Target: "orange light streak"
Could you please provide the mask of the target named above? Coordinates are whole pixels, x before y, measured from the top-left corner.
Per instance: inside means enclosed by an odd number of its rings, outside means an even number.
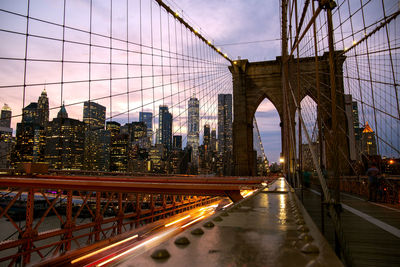
[[[188,215],[184,217],[176,220],[172,222],[165,225],[165,227],[167,227],[177,223],[186,219],[192,216]]]
[[[139,236],[137,235],[135,235],[130,237],[115,243],[111,245],[98,250],[88,254],[76,259],[71,261],[71,264],[74,264],[82,260],[97,254],[102,252],[106,250],[119,245],[126,242],[136,238]]]

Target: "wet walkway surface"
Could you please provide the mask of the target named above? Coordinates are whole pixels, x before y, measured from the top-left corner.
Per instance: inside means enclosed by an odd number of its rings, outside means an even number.
[[[341,194],[341,198],[343,209],[341,216],[345,237],[348,243],[353,260],[354,266],[400,266],[400,210],[392,207],[387,207],[382,204],[368,202],[358,197],[347,194]],[[303,192],[304,205],[310,215],[320,230],[322,229],[321,222],[321,215],[320,194],[318,189],[308,189]],[[324,223],[325,232],[325,236],[329,243],[334,247],[334,233],[332,223],[325,210],[324,215],[325,225]]]
[[[326,266],[341,266],[341,262],[335,255],[328,243],[322,236],[303,208],[299,203],[295,194],[291,192],[283,179],[279,179],[268,188],[261,190],[240,202],[214,214],[210,219],[197,223],[178,235],[154,247],[148,248],[137,255],[133,255],[119,262],[119,266],[251,266],[305,266],[314,262]],[[156,252],[164,249],[169,252],[169,257],[157,260],[152,258]],[[186,245],[176,245],[174,241],[182,237],[186,237],[190,243]],[[207,225],[208,222],[212,222],[213,226]],[[193,234],[196,230],[198,234]]]

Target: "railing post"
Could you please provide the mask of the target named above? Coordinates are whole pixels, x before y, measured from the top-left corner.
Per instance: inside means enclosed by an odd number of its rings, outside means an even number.
[[[150,221],[153,222],[154,220],[154,208],[155,210],[154,195],[152,194],[150,195],[151,199],[150,206],[151,213],[151,217]]]
[[[71,250],[71,249],[72,229],[74,224],[72,220],[73,216],[72,215],[72,190],[68,190],[67,195],[66,217],[66,220],[63,226],[61,227],[64,229],[66,229],[66,233],[65,233],[63,238],[64,240],[64,250],[67,251]]]
[[[137,229],[140,225],[140,220],[141,210],[140,199],[139,193],[137,193],[136,196],[136,217],[135,228]]]
[[[96,242],[100,240],[101,223],[102,219],[101,212],[101,192],[96,191],[96,212],[94,220],[95,220],[95,225],[94,229],[95,235],[95,240]],[[86,207],[90,208],[89,206]]]
[[[25,253],[23,256],[23,264],[26,265],[30,263],[31,257],[31,250],[33,246],[33,241],[32,239],[35,235],[33,228],[32,228],[34,216],[34,196],[35,192],[33,188],[29,189],[26,204],[26,221],[25,230],[22,236],[23,240],[24,240],[23,251]]]
[[[117,234],[121,234],[122,233],[123,219],[124,213],[122,201],[122,193],[118,193],[118,215],[117,230]]]

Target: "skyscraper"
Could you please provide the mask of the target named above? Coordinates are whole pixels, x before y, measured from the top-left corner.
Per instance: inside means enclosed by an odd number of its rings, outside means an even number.
[[[227,152],[232,152],[232,94],[219,94],[218,97],[218,149],[220,153]]]
[[[87,101],[84,102],[83,115],[83,121],[85,124],[85,135],[84,158],[84,169],[88,170],[99,171],[109,171],[110,163],[110,147],[111,139],[110,132],[104,129],[105,127],[105,121],[106,107],[94,102]]]
[[[158,143],[162,144],[168,149],[166,150],[171,150],[172,148],[172,115],[168,110],[168,106],[163,105],[159,105],[159,141]]]
[[[219,94],[218,97],[218,150],[223,170],[222,170],[224,175],[230,174],[232,165],[232,140],[232,94]]]
[[[153,114],[150,112],[139,112],[139,121],[145,123],[147,128],[147,136],[149,140],[149,144],[151,145],[153,140],[152,138],[153,134],[152,123]]]
[[[203,143],[203,144],[207,146],[207,147],[210,146],[211,136],[210,129],[210,125],[206,124],[204,126]]]
[[[211,132],[211,139],[210,141],[211,151],[215,152],[217,149],[217,145],[216,130],[214,127]]]
[[[15,144],[13,163],[24,162],[42,162],[44,159],[44,146],[45,142],[44,127],[40,123],[39,111],[38,107],[38,103],[32,101],[29,105],[23,108],[22,121],[17,124],[16,135],[16,146]]]
[[[0,130],[0,168],[9,168],[10,166],[11,159],[10,155],[12,150],[13,140],[12,135],[13,129],[9,127],[11,127],[11,118],[12,112],[10,107],[6,104],[5,103],[1,111]]]
[[[40,121],[38,111],[38,103],[34,102],[31,102],[29,105],[23,108],[22,121],[20,122],[25,123],[30,123],[39,124]]]
[[[191,147],[192,147],[192,163],[197,166],[198,164],[198,159],[199,153],[198,155],[199,139],[199,100],[194,96],[188,100],[188,126],[187,145]]]
[[[178,150],[182,150],[182,136],[180,135],[174,135],[173,138],[173,149]]]
[[[361,142],[362,150],[361,152],[366,155],[373,156],[373,155],[377,155],[377,146],[376,142],[375,133],[369,125],[367,121],[364,128],[364,129],[362,132]]]
[[[45,127],[46,125],[49,121],[49,101],[47,95],[46,89],[44,89],[41,94],[41,95],[38,99],[38,107],[37,105],[39,119],[39,123],[41,127]]]
[[[11,120],[12,112],[10,107],[6,104],[4,104],[3,109],[2,107],[1,114],[0,127],[5,127],[10,128],[11,126]]]
[[[105,125],[105,121],[106,107],[94,102],[89,101],[85,101],[84,103],[83,116],[83,122],[90,126],[90,130],[103,129],[104,129]]]
[[[45,160],[50,164],[50,168],[59,169],[82,169],[84,165],[84,154],[85,124],[78,120],[70,118],[69,117],[64,105],[63,105],[57,115],[52,121],[47,123],[46,130]]]

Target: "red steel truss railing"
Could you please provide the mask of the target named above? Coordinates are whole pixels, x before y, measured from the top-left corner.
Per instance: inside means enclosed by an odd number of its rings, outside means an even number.
[[[86,187],[82,189],[67,189],[55,188],[48,184],[42,188],[32,187],[20,187],[10,186],[2,182],[0,200],[0,222],[2,226],[9,225],[3,229],[9,229],[10,223],[14,233],[3,233],[0,243],[0,265],[6,263],[10,266],[21,262],[25,265],[31,262],[36,262],[46,257],[58,255],[62,253],[89,245],[133,229],[150,222],[167,217],[186,210],[210,203],[217,200],[218,196],[191,196],[141,193],[113,192],[90,190]]]

